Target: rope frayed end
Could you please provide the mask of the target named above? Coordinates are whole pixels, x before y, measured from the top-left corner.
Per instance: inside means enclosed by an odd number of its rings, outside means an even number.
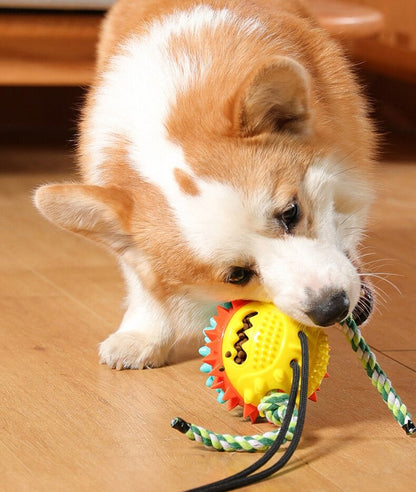
[[[411,421],[413,420],[408,420],[407,423],[402,426],[402,427],[408,436],[415,438],[416,438],[416,425]]]
[[[188,423],[181,418],[177,417],[171,420],[171,427],[175,429],[184,434],[186,434],[191,427],[191,424]]]

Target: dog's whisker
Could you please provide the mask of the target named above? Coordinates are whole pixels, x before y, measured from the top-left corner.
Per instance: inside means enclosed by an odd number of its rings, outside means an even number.
[[[385,281],[387,284],[394,288],[395,291],[402,295],[402,293],[398,287],[392,282],[387,280],[382,277],[378,277],[378,279]],[[390,295],[379,285],[374,285],[374,287],[375,291],[379,293],[381,292],[390,299]]]
[[[368,268],[372,267],[373,266],[382,266],[382,267],[390,265],[393,263],[393,260],[390,260],[382,258],[375,258],[377,259],[373,259],[370,261],[366,261],[365,263],[365,267]],[[363,255],[362,254],[361,259],[367,256],[371,256],[369,255]]]
[[[387,305],[390,299],[390,296],[383,290],[376,287],[374,287],[374,294],[377,300],[377,304],[381,303],[379,304]]]
[[[360,274],[361,276],[372,277],[380,277],[384,279],[386,277],[392,277],[390,276],[399,277],[403,277],[403,275],[402,274],[385,272],[361,272]]]

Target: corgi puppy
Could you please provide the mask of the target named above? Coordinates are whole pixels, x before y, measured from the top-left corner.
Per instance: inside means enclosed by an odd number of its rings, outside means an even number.
[[[371,289],[360,269],[359,246],[371,198],[371,171],[375,138],[358,85],[340,48],[319,26],[302,0],[120,0],[109,12],[102,27],[96,77],[87,99],[80,128],[79,167],[83,182],[45,185],[36,190],[35,204],[44,216],[59,226],[99,242],[117,255],[127,286],[127,308],[119,329],[99,345],[101,361],[116,369],[154,367],[165,364],[173,343],[201,332],[218,303],[238,299],[270,301],[289,316],[307,325],[330,326],[352,314],[358,323],[365,321],[373,305]]]

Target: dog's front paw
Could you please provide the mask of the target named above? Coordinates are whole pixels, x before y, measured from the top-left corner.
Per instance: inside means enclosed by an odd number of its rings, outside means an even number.
[[[125,369],[140,369],[154,367],[160,367],[166,363],[167,353],[167,349],[160,346],[161,345],[152,341],[144,334],[134,331],[118,331],[109,336],[105,341],[101,343],[99,348],[100,362],[118,370]]]

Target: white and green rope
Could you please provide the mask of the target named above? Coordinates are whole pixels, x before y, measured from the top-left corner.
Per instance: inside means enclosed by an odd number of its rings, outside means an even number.
[[[390,381],[376,360],[376,357],[367,344],[353,318],[349,317],[341,326],[343,331],[350,343],[354,351],[356,352],[373,384],[376,388],[397,421],[409,436],[416,436],[416,427],[411,419],[411,415],[407,410],[407,408],[396,393]]]
[[[222,451],[243,451],[247,452],[264,451],[268,449],[276,439],[280,432],[280,428],[260,435],[245,436],[216,433],[194,424],[187,424],[181,419],[177,418],[172,421],[172,427],[178,428],[184,425],[186,426],[184,434],[191,440],[194,440],[206,446]],[[262,398],[258,406],[259,412],[264,413],[267,420],[275,425],[281,425],[285,416],[288,403],[289,397],[286,393],[277,392],[271,392]],[[284,441],[292,440],[297,421],[298,410],[295,407]]]

